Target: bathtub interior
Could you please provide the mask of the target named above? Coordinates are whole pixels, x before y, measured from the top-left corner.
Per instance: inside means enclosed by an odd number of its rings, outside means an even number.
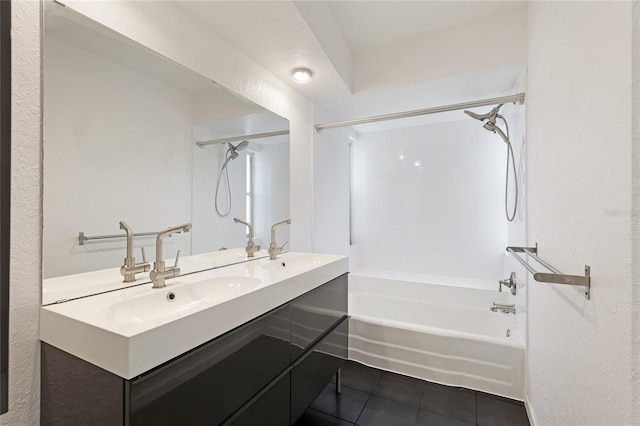
[[[508,293],[478,288],[477,283],[472,283],[470,288],[465,288],[461,282],[456,286],[410,281],[353,272],[349,280],[349,312],[352,317],[350,323],[349,358],[370,366],[442,384],[463,387],[521,400],[524,384],[524,347],[514,315],[490,312],[491,302],[508,303],[510,299]]]

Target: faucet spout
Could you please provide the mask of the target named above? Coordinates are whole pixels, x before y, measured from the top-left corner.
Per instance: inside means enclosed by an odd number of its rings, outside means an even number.
[[[284,247],[286,243],[279,247],[276,242],[275,235],[275,231],[277,227],[287,224],[291,224],[291,219],[288,219],[281,222],[274,224],[271,229],[271,241],[268,252],[271,260],[277,259],[278,254],[282,253]]]
[[[505,313],[510,313],[515,314],[516,312],[515,304],[498,304],[494,302],[493,302],[491,308],[490,306],[490,311],[494,312],[498,312],[499,311]]]
[[[166,229],[166,230],[161,232],[157,235],[156,242],[156,261],[163,261],[163,248],[162,241],[165,237],[175,233],[189,232],[191,228],[191,224],[187,223],[182,225]]]
[[[245,250],[247,253],[247,257],[254,257],[254,252],[260,250],[260,247],[255,245],[253,238],[253,232],[252,225],[249,223],[237,218],[233,218],[235,223],[240,223],[248,227],[248,241]]]
[[[131,229],[124,221],[120,221],[119,223],[120,229],[124,230],[126,234],[127,244],[127,250],[126,257],[128,258],[132,258],[133,256],[133,233]]]
[[[126,255],[124,262],[120,269],[120,273],[124,276],[123,282],[128,283],[136,281],[135,275],[138,273],[147,272],[150,270],[150,264],[146,262],[144,247],[141,247],[143,260],[141,263],[136,263],[133,254],[133,233],[131,229],[124,221],[119,221],[120,229],[123,229],[126,233],[127,244]]]
[[[173,227],[159,233],[156,239],[156,260],[154,263],[154,269],[150,272],[150,277],[153,283],[153,288],[161,288],[165,287],[165,280],[171,278],[178,277],[180,274],[180,270],[178,267],[178,263],[180,252],[179,250],[177,254],[175,263],[173,267],[165,267],[165,262],[163,259],[163,251],[162,242],[165,237],[171,234],[176,233],[189,232],[191,229],[191,224],[187,223],[179,226]]]

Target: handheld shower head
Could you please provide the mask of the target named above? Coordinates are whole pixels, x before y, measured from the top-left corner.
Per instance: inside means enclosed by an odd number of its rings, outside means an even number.
[[[506,134],[496,125],[489,122],[488,122],[483,125],[483,128],[492,132],[495,134],[498,134],[507,145],[510,145],[510,142]]]
[[[228,142],[229,148],[227,152],[230,153],[230,159],[234,159],[238,157],[238,153],[236,152],[246,149],[249,143],[248,140],[244,140],[239,143],[239,144],[235,146]]]
[[[247,148],[249,144],[248,140],[243,140],[235,147],[236,151],[240,151],[243,150]]]

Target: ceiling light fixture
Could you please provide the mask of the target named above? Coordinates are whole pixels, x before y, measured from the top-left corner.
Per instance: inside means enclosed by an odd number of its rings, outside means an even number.
[[[312,76],[312,72],[310,69],[301,67],[300,68],[296,68],[292,70],[291,74],[295,82],[301,84],[305,84],[309,82],[311,80]]]

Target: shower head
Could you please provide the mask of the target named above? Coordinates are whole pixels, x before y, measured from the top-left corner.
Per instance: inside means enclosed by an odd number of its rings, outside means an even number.
[[[510,142],[506,134],[496,125],[491,123],[492,122],[488,122],[483,125],[483,128],[492,132],[495,134],[498,134],[507,145],[510,145]]]
[[[245,149],[247,148],[249,144],[248,140],[244,140],[240,142],[235,148],[236,151],[240,151]]]
[[[486,114],[478,114],[471,111],[465,110],[464,113],[469,116],[477,120],[482,121],[486,120],[491,123],[495,125],[497,117],[499,117],[498,111],[502,106],[504,104],[500,104],[494,108]]]
[[[239,143],[239,144],[235,146],[228,142],[229,148],[227,152],[230,153],[230,159],[234,159],[238,157],[238,153],[236,152],[246,149],[249,144],[248,140],[244,140]]]

